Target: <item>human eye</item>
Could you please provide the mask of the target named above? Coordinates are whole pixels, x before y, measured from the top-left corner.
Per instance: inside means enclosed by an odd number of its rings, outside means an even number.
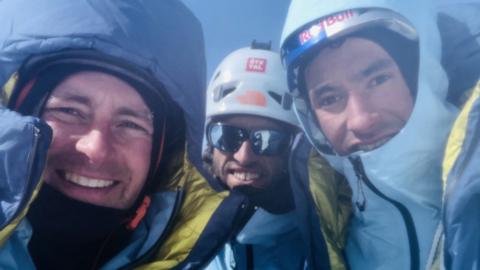
[[[315,94],[312,101],[314,107],[318,109],[329,109],[334,107],[340,103],[343,99],[343,97],[341,94],[334,91],[327,91],[329,92],[324,92],[319,94]]]
[[[75,116],[81,116],[81,113],[77,109],[69,107],[59,107],[57,108],[52,108],[51,110],[57,113],[62,114],[70,115]]]
[[[117,127],[117,128],[121,129],[128,134],[135,136],[140,135],[146,135],[151,136],[153,133],[153,125],[150,123],[145,123],[141,120],[137,120],[123,119],[118,122]]]
[[[326,107],[331,106],[336,103],[340,101],[341,99],[342,98],[338,95],[325,95],[320,98],[319,99],[318,103],[320,107]]]
[[[46,117],[53,118],[63,122],[69,123],[73,123],[80,122],[86,119],[86,113],[84,112],[79,108],[77,108],[73,106],[63,105],[65,106],[59,105],[55,106],[46,107],[44,113]]]
[[[140,125],[131,121],[123,121],[118,125],[124,128],[135,130],[138,130],[145,131],[147,130]]]
[[[391,75],[387,73],[384,73],[376,75],[369,81],[369,87],[375,87],[381,85],[386,82],[391,78]]]

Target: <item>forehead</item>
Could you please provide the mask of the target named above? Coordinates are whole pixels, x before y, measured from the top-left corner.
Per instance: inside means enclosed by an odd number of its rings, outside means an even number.
[[[95,71],[85,71],[73,74],[67,77],[54,88],[49,98],[49,102],[53,99],[78,102],[86,105],[95,106],[101,104],[109,104],[128,107],[128,108],[138,110],[147,110],[148,108],[137,90],[129,84],[117,77],[106,73]]]
[[[313,79],[317,81],[322,80],[328,80],[332,78],[341,77],[352,76],[366,68],[373,63],[380,60],[396,65],[394,60],[385,49],[375,42],[365,38],[357,37],[349,37],[342,41],[333,41],[332,46],[328,46],[322,49],[312,60],[306,67],[306,79]]]
[[[260,128],[285,129],[285,126],[275,120],[268,118],[260,116],[252,115],[231,115],[220,118],[219,122],[226,124],[233,125],[239,127],[251,129],[253,128],[257,129]]]

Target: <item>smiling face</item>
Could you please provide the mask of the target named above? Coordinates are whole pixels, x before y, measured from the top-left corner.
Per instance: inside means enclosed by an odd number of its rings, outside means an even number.
[[[276,180],[281,180],[282,175],[285,171],[288,151],[282,154],[272,156],[258,155],[253,152],[251,142],[248,139],[241,144],[239,149],[233,153],[224,152],[215,148],[213,149],[212,164],[213,173],[227,186],[231,189],[240,186],[249,186],[260,189],[268,188]],[[273,120],[258,116],[238,115],[226,117],[221,123],[237,127],[248,129],[267,129],[282,130],[286,128]]]
[[[359,150],[369,151],[381,146],[398,133],[405,125],[413,109],[413,99],[403,76],[394,60],[381,46],[367,39],[352,37],[347,39],[338,47],[327,47],[320,51],[305,69],[305,80],[311,106],[322,131],[336,152],[341,155],[346,155]]]
[[[74,199],[96,205],[120,209],[127,209],[134,203],[145,183],[149,169],[152,145],[153,123],[150,111],[136,90],[125,82],[109,74],[94,71],[76,73],[68,77],[55,88],[46,103],[42,117],[51,127],[53,131],[53,141],[49,150],[45,178],[46,183],[68,196]]]

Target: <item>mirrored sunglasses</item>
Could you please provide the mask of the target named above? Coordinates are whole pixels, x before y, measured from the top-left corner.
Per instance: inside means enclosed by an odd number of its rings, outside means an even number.
[[[238,151],[244,141],[248,140],[251,144],[251,148],[254,153],[258,155],[262,155],[271,156],[283,154],[289,147],[291,142],[292,136],[289,132],[272,129],[249,129],[241,128],[221,123],[211,123],[207,129],[207,140],[212,146],[223,152],[234,153]]]

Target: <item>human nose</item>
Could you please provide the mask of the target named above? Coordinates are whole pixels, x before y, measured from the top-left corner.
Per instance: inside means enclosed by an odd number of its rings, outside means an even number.
[[[110,150],[110,146],[109,142],[108,137],[105,131],[103,131],[96,129],[92,129],[87,133],[83,134],[78,140],[76,144],[76,149],[80,152],[87,156],[91,164],[102,164],[104,160],[108,157]]]
[[[372,134],[379,120],[379,114],[371,104],[370,105],[364,96],[351,96],[349,99],[347,113],[348,111],[347,120],[347,129],[352,132],[358,136],[364,136]]]
[[[234,158],[239,164],[244,165],[248,164],[254,161],[256,155],[255,154],[252,149],[251,144],[249,140],[243,141],[239,149],[235,152],[233,156]]]

